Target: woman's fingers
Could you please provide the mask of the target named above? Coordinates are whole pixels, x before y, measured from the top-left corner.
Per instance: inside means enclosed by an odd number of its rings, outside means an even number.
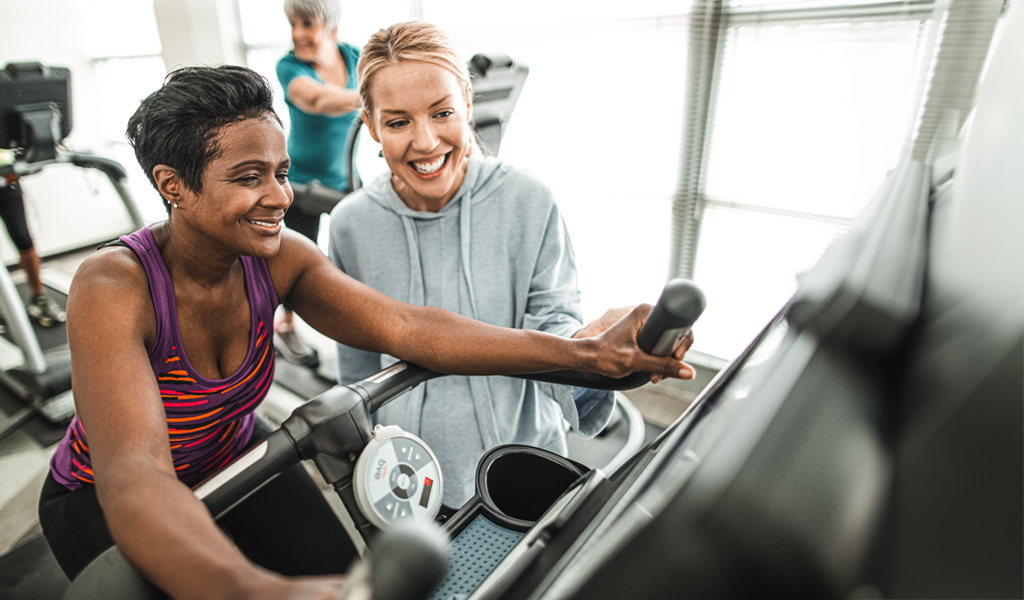
[[[605,374],[615,377],[638,371],[648,371],[652,373],[651,380],[654,384],[666,378],[672,378],[688,380],[695,378],[695,369],[682,361],[694,341],[694,332],[688,332],[670,357],[654,357],[639,349],[637,345],[637,335],[652,309],[652,305],[640,304],[629,310],[622,308],[610,310],[601,318],[591,324],[595,324],[606,319],[617,319],[601,335],[603,341],[617,348],[616,352],[609,352],[608,357],[618,353],[621,361],[617,366],[608,368]]]
[[[631,311],[634,307],[620,307],[616,308],[610,309],[599,318],[589,323],[573,336],[575,338],[593,337],[602,333],[617,322]]]
[[[687,334],[673,353],[675,358],[679,360],[683,359],[686,353],[692,346],[694,342],[694,334],[692,330]]]
[[[688,350],[691,348],[695,338],[692,329],[681,341],[673,353],[669,360],[663,360],[660,371],[652,371],[651,382],[657,383],[666,378],[673,378],[686,380],[693,379],[696,373],[692,366],[682,362]]]
[[[677,364],[670,364],[667,370],[669,374],[665,374],[652,372],[650,380],[652,384],[657,384],[662,380],[668,378],[672,378],[685,380],[689,380],[694,378],[696,374],[694,368],[688,364],[681,362]]]

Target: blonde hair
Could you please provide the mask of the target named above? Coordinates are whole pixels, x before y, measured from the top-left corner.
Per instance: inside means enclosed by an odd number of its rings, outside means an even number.
[[[457,52],[451,38],[437,26],[423,21],[410,21],[396,24],[378,31],[371,37],[361,52],[357,67],[358,87],[364,112],[372,119],[374,107],[371,95],[372,84],[377,73],[387,66],[407,61],[421,61],[439,66],[453,73],[462,85],[467,101],[471,101],[470,94],[471,83],[468,68]]]

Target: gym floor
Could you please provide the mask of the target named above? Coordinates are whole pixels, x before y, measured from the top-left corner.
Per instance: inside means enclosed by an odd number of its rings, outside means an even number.
[[[53,559],[42,537],[36,511],[38,495],[47,472],[49,459],[63,433],[64,426],[50,424],[38,415],[0,441],[0,547],[0,597],[9,600],[44,600],[60,598],[69,583]],[[271,423],[277,424],[297,406],[324,389],[333,369],[334,343],[300,322],[300,333],[319,350],[322,365],[317,375],[279,360],[274,383],[258,412]],[[715,372],[698,367],[698,379],[691,382],[665,381],[655,386],[648,385],[626,394],[643,416],[646,423],[645,440],[650,440],[680,415],[711,379]],[[620,449],[625,439],[624,425],[613,423],[607,433],[589,441],[570,435],[570,457],[590,466],[600,466]],[[65,289],[81,262],[94,251],[90,249],[46,260],[43,272],[44,280],[55,289]],[[21,363],[20,351],[0,337],[0,368],[6,369]],[[15,400],[4,390],[0,390],[0,422],[18,407]],[[16,284],[25,278],[19,271],[12,271],[11,276]],[[333,492],[326,490],[325,496],[334,506],[338,503]]]

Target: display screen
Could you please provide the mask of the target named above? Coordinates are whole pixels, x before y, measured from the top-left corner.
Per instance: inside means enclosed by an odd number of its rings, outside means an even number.
[[[62,67],[50,67],[35,63],[13,63],[5,66],[0,72],[0,148],[25,148],[31,146],[32,140],[24,137],[22,118],[18,111],[29,106],[39,110],[51,103],[59,114],[60,133],[58,141],[71,133],[71,111],[70,70]]]

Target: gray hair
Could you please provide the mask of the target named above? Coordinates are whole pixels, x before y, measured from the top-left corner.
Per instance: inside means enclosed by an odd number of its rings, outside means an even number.
[[[288,17],[308,18],[324,22],[328,31],[338,26],[341,12],[339,0],[285,0],[284,7],[285,12]]]

